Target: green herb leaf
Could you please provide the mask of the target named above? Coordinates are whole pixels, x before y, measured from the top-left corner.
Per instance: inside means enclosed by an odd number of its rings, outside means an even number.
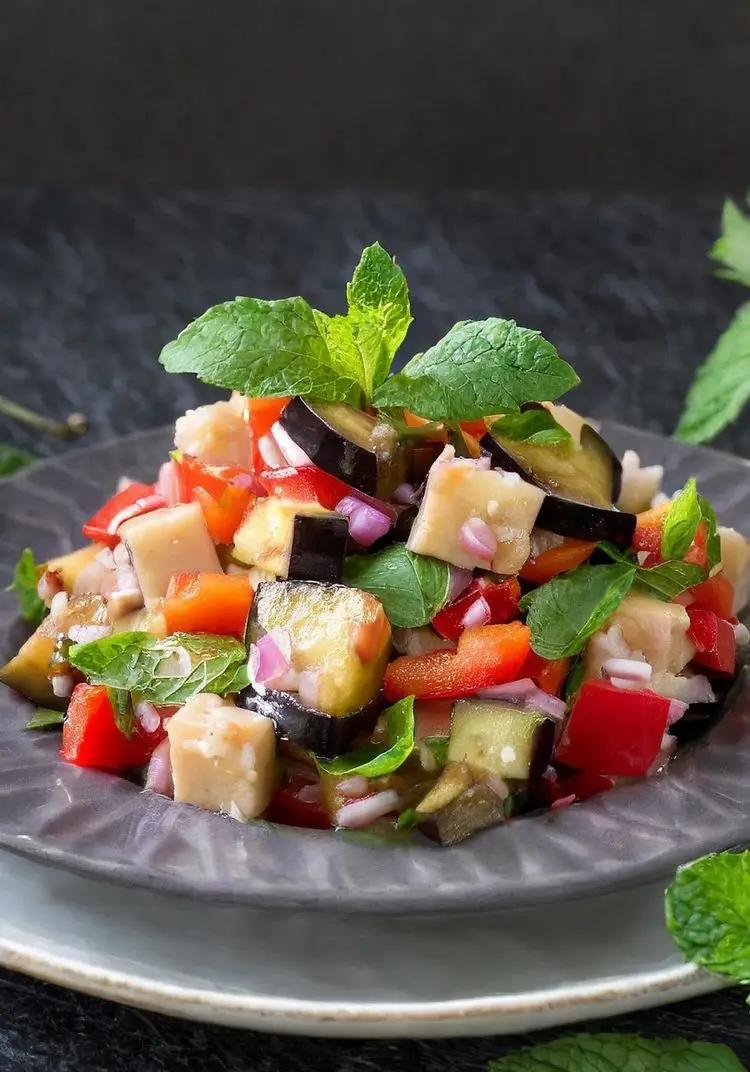
[[[396,543],[376,553],[348,556],[344,562],[343,579],[345,584],[371,593],[380,600],[392,625],[403,628],[412,628],[427,624],[448,600],[450,573],[448,565],[440,560],[412,553],[402,544]]]
[[[666,515],[663,525],[661,543],[661,555],[663,559],[682,559],[692,544],[701,518],[701,511],[695,479],[691,477],[683,489],[673,500]]]
[[[424,353],[414,357],[401,372],[391,377],[375,392],[374,403],[380,407],[406,407],[421,416],[436,420],[472,419],[500,412],[517,411],[524,402],[553,400],[580,382],[572,367],[560,358],[555,348],[536,331],[521,327],[511,320],[492,318],[482,321],[466,321],[457,323],[445,337]]]
[[[583,681],[585,670],[585,663],[583,658],[577,657],[573,663],[566,679],[564,690],[564,697],[567,705],[571,705]]]
[[[435,764],[435,769],[440,769],[445,766],[447,762],[449,742],[450,738],[446,736],[426,736],[420,742],[420,748],[424,747],[429,751]]]
[[[718,522],[716,514],[710,502],[703,496],[699,494],[698,498],[702,519],[706,525],[707,530],[706,543],[707,569],[709,573],[721,560],[721,542],[718,530]]]
[[[382,776],[398,769],[413,751],[415,742],[414,697],[407,697],[394,704],[382,714],[386,721],[387,738],[385,747],[374,745],[368,745],[332,760],[317,759],[319,768],[330,775],[343,776],[355,774],[373,778]]]
[[[706,571],[696,564],[682,561],[669,561],[650,568],[637,567],[636,580],[637,585],[647,588],[651,594],[664,601],[670,601],[686,590],[706,579]]]
[[[34,714],[25,725],[25,729],[42,729],[61,726],[65,718],[65,711],[54,710],[49,708],[39,707]]]
[[[359,383],[347,368],[347,362],[338,350],[331,350],[320,328],[315,312],[302,297],[294,297],[271,301],[239,296],[234,300],[212,307],[185,328],[178,337],[162,349],[159,362],[170,372],[190,372],[206,383],[258,397],[290,395],[313,396],[321,400],[359,403],[361,393]]]
[[[161,640],[146,632],[125,632],[84,644],[72,645],[68,657],[72,665],[79,669],[91,684],[102,684],[114,689],[136,692],[145,700],[158,704],[181,704],[197,693],[208,692],[223,695],[235,690],[242,665],[247,659],[245,646],[236,639],[210,634],[175,633]],[[182,673],[177,664],[183,652],[187,653],[191,666],[189,673]]]
[[[371,367],[366,390],[368,394],[383,382],[390,371],[394,355],[403,341],[412,320],[407,283],[403,273],[389,254],[376,242],[364,250],[346,290],[350,316],[358,326],[356,331],[371,357]]]
[[[125,737],[131,740],[137,728],[137,721],[130,692],[124,689],[108,686],[107,691],[110,702],[114,712],[116,724]]]
[[[423,815],[413,808],[408,808],[399,815],[397,821],[396,826],[398,830],[407,831],[412,830],[420,821]]]
[[[35,456],[23,449],[10,445],[0,444],[0,477],[6,477],[10,476],[36,461]]]
[[[740,308],[729,326],[697,372],[687,397],[684,411],[675,432],[675,437],[687,442],[699,443],[713,438],[739,415],[750,396],[750,302]]]
[[[493,424],[492,430],[504,437],[513,440],[524,441],[538,445],[551,446],[570,442],[572,437],[569,432],[560,425],[548,410],[541,408],[506,414]]]
[[[730,1049],[725,1045],[672,1039],[646,1039],[640,1036],[624,1034],[577,1034],[519,1052],[489,1063],[489,1072],[745,1072],[744,1067]]]
[[[531,645],[534,651],[544,658],[553,660],[577,654],[591,636],[601,628],[617,609],[632,587],[636,576],[636,566],[625,563],[618,563],[611,565],[583,565],[568,573],[555,578],[524,596],[520,603],[521,610],[528,611],[527,623],[532,633]]]
[[[33,552],[28,547],[22,551],[14,569],[13,580],[5,591],[15,591],[21,616],[28,622],[36,626],[40,624],[47,612],[47,608],[37,592],[37,588],[40,570],[36,563]]]
[[[750,982],[750,851],[738,853],[725,852],[704,857],[680,870],[666,893],[666,915],[668,928],[685,958],[710,970],[743,982]]]
[[[722,234],[708,255],[712,258],[725,266],[717,271],[717,275],[750,287],[750,219],[731,199],[724,202],[722,217]]]

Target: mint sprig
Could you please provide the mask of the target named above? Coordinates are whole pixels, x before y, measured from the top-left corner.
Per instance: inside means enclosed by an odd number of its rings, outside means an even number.
[[[397,702],[386,710],[382,716],[386,722],[386,741],[384,745],[366,745],[354,751],[331,760],[317,759],[318,768],[328,774],[339,777],[351,775],[360,775],[371,778],[380,777],[396,770],[404,763],[414,749],[415,738],[414,697],[410,696]]]
[[[723,266],[715,272],[718,276],[750,287],[750,216],[746,215],[736,203],[729,199],[724,202],[722,213],[722,233],[711,249],[709,256]]]
[[[521,412],[505,414],[492,424],[492,431],[505,438],[542,446],[554,446],[571,442],[571,434],[559,424],[546,408],[533,408]]]
[[[11,584],[7,586],[6,590],[15,592],[18,603],[19,611],[24,620],[35,626],[39,625],[47,613],[47,608],[38,594],[37,588],[40,571],[31,548],[26,548],[22,552],[15,566]]]
[[[744,1067],[733,1052],[725,1045],[674,1039],[649,1039],[630,1034],[608,1034],[577,1034],[519,1052],[489,1063],[489,1072],[745,1072]]]
[[[447,564],[437,559],[412,553],[401,543],[393,544],[379,552],[349,556],[345,559],[343,577],[344,584],[369,592],[380,600],[392,625],[403,628],[414,628],[428,624],[439,610],[447,603],[450,584],[450,570]]]

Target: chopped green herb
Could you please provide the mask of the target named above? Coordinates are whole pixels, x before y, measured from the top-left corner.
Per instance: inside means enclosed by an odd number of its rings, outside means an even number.
[[[450,567],[440,560],[412,553],[401,543],[393,544],[379,552],[349,556],[345,559],[343,577],[344,583],[368,592],[380,599],[391,624],[401,628],[418,627],[429,623],[448,600],[450,581]]]
[[[387,738],[385,747],[377,745],[368,745],[347,754],[331,760],[317,759],[318,767],[326,773],[334,776],[359,775],[367,777],[379,777],[398,769],[414,750],[415,730],[413,705],[415,697],[408,697],[399,701],[387,709],[382,715],[386,719]]]
[[[625,553],[611,543],[604,541],[597,547],[615,561],[632,566],[636,570],[635,585],[648,589],[651,594],[664,601],[672,600],[679,594],[704,580],[707,574],[705,569],[695,564],[682,561],[670,561],[661,563],[656,566],[646,568],[638,565],[634,556]]]
[[[572,438],[569,432],[560,425],[546,408],[532,409],[524,411],[506,414],[492,424],[492,430],[501,436],[508,439],[522,441],[541,446],[553,446],[571,442]]]
[[[647,1039],[633,1034],[577,1034],[515,1053],[489,1063],[489,1072],[745,1072],[744,1067],[730,1049],[725,1045],[672,1039]]]
[[[5,591],[15,591],[21,616],[28,622],[36,626],[40,624],[47,612],[47,608],[38,594],[37,588],[40,570],[30,549],[26,548],[22,552],[14,569],[13,580]]]
[[[65,712],[48,708],[38,707],[34,714],[25,725],[25,729],[43,729],[51,727],[57,727],[63,724],[65,717]]]
[[[35,456],[23,449],[10,445],[0,444],[0,477],[6,477],[10,476],[31,464],[36,460]]]
[[[435,769],[440,769],[446,765],[448,752],[449,737],[445,736],[429,736],[423,738],[420,742],[420,748],[425,748],[430,754],[435,765]]]

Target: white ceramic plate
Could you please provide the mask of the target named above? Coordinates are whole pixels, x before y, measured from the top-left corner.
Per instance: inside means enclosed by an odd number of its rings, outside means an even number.
[[[358,916],[222,907],[76,876],[6,853],[0,853],[0,963],[9,968],[112,1000],[176,1016],[267,1031],[339,1037],[425,1037],[514,1033],[681,1000],[720,987],[719,980],[683,963],[664,928],[662,888],[651,885],[574,903],[459,918]]]

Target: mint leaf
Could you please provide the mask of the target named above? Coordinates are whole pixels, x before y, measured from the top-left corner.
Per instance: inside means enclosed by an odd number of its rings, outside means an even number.
[[[38,707],[34,714],[25,725],[25,729],[42,729],[52,727],[57,727],[63,724],[65,717],[65,712],[48,708]]]
[[[387,739],[384,747],[377,745],[368,745],[332,760],[317,759],[317,764],[322,771],[334,776],[359,775],[372,778],[378,777],[391,773],[400,767],[413,751],[415,742],[414,697],[410,696],[389,707],[382,715],[386,720]]]
[[[707,528],[706,544],[707,568],[709,572],[721,561],[721,543],[718,531],[718,522],[716,514],[710,502],[703,496],[699,494],[698,499],[701,512],[701,517]]]
[[[717,275],[732,281],[750,286],[750,220],[732,200],[726,200],[723,207],[722,218],[722,234],[709,253],[711,258],[723,264],[723,268],[717,270]]]
[[[360,386],[339,352],[330,350],[313,310],[302,297],[294,297],[271,301],[246,297],[239,297],[211,308],[185,328],[175,340],[165,346],[160,355],[160,362],[170,372],[191,372],[204,382],[255,397],[290,395],[312,396],[324,401],[343,401],[356,405],[360,399]]]
[[[640,1036],[624,1034],[579,1034],[534,1047],[489,1063],[489,1072],[747,1072],[731,1050],[725,1045],[672,1039],[647,1039]]]
[[[750,302],[740,307],[733,320],[697,372],[686,399],[684,411],[674,434],[680,440],[697,443],[711,439],[739,415],[750,396]]]
[[[107,692],[114,713],[116,725],[122,734],[130,740],[133,736],[137,728],[137,722],[130,693],[124,689],[112,687],[108,687]]]
[[[568,573],[555,578],[526,594],[520,602],[521,609],[528,612],[527,624],[531,630],[531,646],[536,653],[544,658],[553,660],[574,655],[581,651],[587,640],[605,624],[630,591],[636,576],[636,566],[625,563],[616,563],[612,565],[583,565]]]
[[[21,616],[28,622],[36,626],[40,624],[47,612],[47,608],[37,592],[39,569],[35,561],[34,555],[30,548],[26,548],[22,552],[15,567],[11,584],[7,586],[6,591],[15,591]]]
[[[666,912],[667,926],[685,958],[710,970],[743,982],[750,982],[750,851],[738,853],[725,852],[704,857],[679,870],[666,895]]]
[[[706,579],[706,571],[696,564],[679,561],[669,561],[650,568],[637,567],[636,582],[639,586],[647,588],[653,595],[664,601],[670,601],[683,592]]]
[[[445,736],[426,736],[420,742],[420,748],[424,747],[428,750],[432,757],[436,769],[440,769],[446,765],[448,756],[449,737]]]
[[[72,645],[69,654],[69,662],[82,672],[90,683],[106,685],[111,689],[138,693],[142,699],[158,704],[181,704],[197,693],[209,692],[224,696],[236,688],[238,675],[247,659],[245,646],[236,639],[210,634],[176,633],[160,640],[148,632],[123,632],[89,643]],[[189,660],[190,667],[183,669],[182,663]]]
[[[511,320],[491,318],[483,321],[466,321],[457,323],[445,337],[424,353],[414,357],[401,372],[391,377],[375,391],[374,402],[378,407],[405,407],[421,416],[436,420],[473,419],[500,412],[517,411],[524,402],[553,400],[580,382],[572,367],[560,358],[555,348],[536,331],[521,327]]]
[[[7,477],[19,471],[35,461],[36,459],[32,454],[20,448],[10,445],[0,444],[0,477]]]
[[[551,446],[571,442],[571,434],[559,424],[547,409],[541,408],[506,414],[492,424],[492,431],[508,439],[527,442],[538,445]]]
[[[701,511],[695,479],[691,477],[671,504],[664,521],[661,543],[661,555],[665,560],[674,559],[682,559],[692,544],[701,518]]]
[[[407,283],[403,273],[389,254],[376,242],[364,250],[347,289],[349,316],[358,324],[367,326],[358,330],[362,332],[361,339],[367,338],[367,348],[373,355],[371,374],[367,394],[382,383],[390,371],[394,355],[403,341],[412,320]],[[376,354],[372,333],[378,338],[378,346]]]
[[[348,556],[344,561],[343,583],[369,592],[380,600],[392,625],[402,628],[411,628],[428,624],[448,600],[450,581],[450,567],[440,560],[412,553],[401,543],[395,543],[378,552]]]

